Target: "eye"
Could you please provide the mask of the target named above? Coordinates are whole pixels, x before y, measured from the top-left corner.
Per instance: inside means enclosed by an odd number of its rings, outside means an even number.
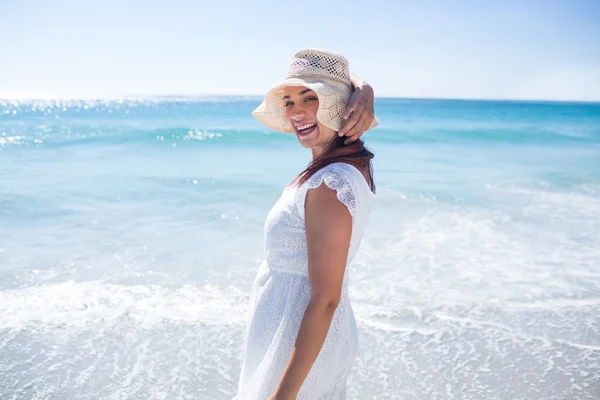
[[[288,108],[292,106],[293,106],[294,103],[291,101],[289,100],[285,102],[285,107]]]
[[[307,96],[304,100],[304,102],[315,101],[318,99],[314,96]]]

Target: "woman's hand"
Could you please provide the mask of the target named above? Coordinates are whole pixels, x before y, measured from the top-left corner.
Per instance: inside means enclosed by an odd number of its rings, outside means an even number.
[[[370,85],[351,74],[352,83],[355,88],[351,96],[348,106],[345,111],[343,117],[346,121],[343,127],[338,133],[339,136],[348,136],[344,144],[349,144],[359,139],[362,134],[369,128],[374,119],[374,91]]]

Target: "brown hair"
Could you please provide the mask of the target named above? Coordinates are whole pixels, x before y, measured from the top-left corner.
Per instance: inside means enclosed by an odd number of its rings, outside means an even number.
[[[337,136],[327,147],[323,153],[310,162],[307,168],[294,179],[293,183],[300,185],[309,180],[316,172],[330,164],[338,162],[343,162],[353,166],[362,172],[366,169],[368,173],[368,177],[367,181],[372,192],[375,193],[375,185],[373,175],[372,159],[374,158],[374,154],[366,148],[363,141],[359,139],[348,145],[344,145],[345,137],[341,137]]]

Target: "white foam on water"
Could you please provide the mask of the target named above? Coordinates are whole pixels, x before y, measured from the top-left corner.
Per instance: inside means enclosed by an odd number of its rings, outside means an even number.
[[[368,393],[386,394],[381,398],[401,398],[534,399],[594,398],[594,393],[600,393],[600,297],[600,203],[597,189],[588,185],[567,191],[543,185],[527,187],[507,184],[481,186],[471,198],[453,204],[433,196],[419,197],[390,191],[378,199],[360,253],[351,268],[350,292],[361,333],[361,350],[355,375],[351,376],[350,397]]]
[[[361,329],[361,349],[355,372],[350,378],[350,397],[358,398],[361,393],[378,393],[388,395],[381,398],[449,398],[451,393],[466,399],[507,399],[512,398],[561,400],[565,398],[591,399],[600,387],[600,353],[598,346],[570,342],[566,340],[551,340],[544,336],[525,334],[514,327],[477,320],[475,316],[462,318],[439,314],[428,317],[428,325],[436,329],[436,334],[415,336],[414,332],[384,329]]]
[[[248,295],[231,286],[203,285],[125,285],[96,280],[80,282],[73,281],[0,291],[0,372],[1,399],[81,398],[86,399],[211,398],[215,392],[230,393],[238,378]]]
[[[245,303],[246,295],[234,287],[221,287],[206,285],[199,287],[188,285],[176,287],[168,287],[156,285],[120,285],[100,281],[78,282],[69,281],[61,283],[27,287],[28,288],[0,291],[0,329],[19,329],[32,325],[58,325],[74,328],[95,325],[101,326],[121,323],[124,319],[133,321],[144,326],[151,326],[166,323],[201,324],[210,325],[233,324],[243,324],[245,315]]]
[[[415,299],[431,306],[478,301],[516,301],[529,302],[557,298],[589,298],[600,291],[600,202],[593,196],[587,196],[580,193],[563,194],[540,190],[527,192],[525,197],[495,208],[444,204],[422,205],[419,201],[401,200],[392,205],[385,205],[375,210],[356,263],[351,269],[355,285],[350,285],[356,299],[395,298],[401,303],[410,305]],[[390,217],[397,207],[403,209],[404,214],[394,217],[395,224],[390,224]]]
[[[586,298],[582,299],[549,299],[544,301],[522,302],[505,302],[504,305],[506,309],[520,310],[527,309],[554,310],[566,308],[596,307],[600,307],[600,298]]]
[[[578,219],[582,217],[593,218],[587,222],[600,224],[600,196],[589,189],[587,192],[562,192],[532,188],[527,188],[517,187],[515,188],[505,187],[500,189],[506,194],[525,198],[531,202],[530,206],[526,208],[526,211],[538,213],[550,218],[557,217],[569,217]]]

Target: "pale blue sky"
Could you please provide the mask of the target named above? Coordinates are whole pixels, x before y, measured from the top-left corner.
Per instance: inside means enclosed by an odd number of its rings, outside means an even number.
[[[94,1],[0,0],[0,96],[75,96],[261,94],[284,75],[291,55],[301,47],[318,47],[341,52],[349,59],[351,70],[372,84],[378,96],[414,97],[585,100],[600,100],[600,0],[501,0],[345,1],[201,0],[135,1],[117,0]]]

